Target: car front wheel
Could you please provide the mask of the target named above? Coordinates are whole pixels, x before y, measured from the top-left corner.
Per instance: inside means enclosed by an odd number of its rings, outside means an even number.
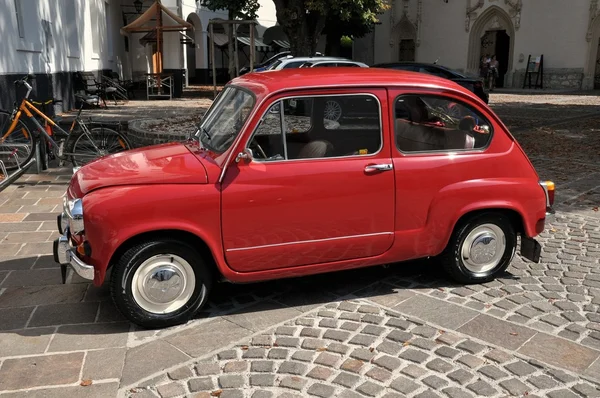
[[[516,233],[511,221],[504,215],[499,213],[484,213],[470,218],[458,225],[453,233],[449,243],[441,257],[443,267],[450,276],[458,282],[468,284],[489,282],[507,269],[515,254],[517,242]]]
[[[169,240],[159,240],[140,244],[127,250],[115,265],[111,277],[111,294],[118,309],[133,323],[146,328],[161,328],[184,323],[191,319],[206,302],[211,286],[211,274],[200,254],[191,247],[183,243]]]

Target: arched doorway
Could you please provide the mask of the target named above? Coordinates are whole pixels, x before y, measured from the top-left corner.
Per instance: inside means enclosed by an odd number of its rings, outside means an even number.
[[[503,87],[508,84],[510,84],[513,59],[515,30],[511,18],[504,10],[497,6],[491,6],[478,17],[471,29],[469,40],[468,71],[477,74],[479,73],[479,68],[480,60],[483,55],[496,55],[499,65],[499,77],[496,83],[496,87]]]
[[[588,55],[588,61],[584,73],[584,83],[582,88],[587,89],[594,89],[596,90],[600,89],[600,16],[597,16],[591,24],[587,38],[589,42]]]
[[[193,25],[193,31],[188,32],[188,35],[194,39],[194,43],[186,45],[186,57],[187,63],[186,70],[189,83],[199,83],[198,79],[203,79],[198,75],[201,69],[206,68],[204,64],[204,47],[202,23],[199,17],[196,13],[192,13],[187,17],[187,21]]]
[[[417,33],[415,25],[409,20],[405,13],[400,20],[395,26],[392,32],[392,36],[394,41],[394,53],[397,54],[391,58],[401,62],[404,61],[414,62],[416,58],[416,43]]]

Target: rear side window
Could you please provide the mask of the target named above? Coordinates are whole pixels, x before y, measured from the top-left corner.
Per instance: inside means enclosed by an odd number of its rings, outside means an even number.
[[[305,62],[303,61],[299,61],[297,62],[291,62],[283,66],[283,69],[292,68],[296,68],[303,64]]]
[[[393,66],[393,69],[399,70],[412,71],[418,71],[417,67],[410,65],[397,65]]]
[[[426,67],[422,68],[418,71],[431,74],[435,76],[437,76],[448,79],[452,79],[453,75],[443,70],[427,66],[429,67]]]
[[[395,131],[396,145],[399,150],[404,153],[479,150],[486,148],[489,144],[493,133],[491,123],[478,111],[473,107],[462,102],[442,96],[428,95],[416,95],[412,94],[399,96],[395,102]]]

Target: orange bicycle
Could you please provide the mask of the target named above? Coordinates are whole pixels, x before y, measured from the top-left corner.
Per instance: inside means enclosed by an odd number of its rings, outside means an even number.
[[[53,156],[62,161],[70,160],[74,166],[80,166],[100,157],[124,151],[132,148],[131,144],[127,137],[118,131],[105,127],[88,128],[80,117],[84,102],[84,100],[68,132],[61,128],[56,121],[50,118],[37,108],[29,98],[32,88],[28,81],[36,76],[28,75],[14,83],[18,86],[23,86],[27,87],[27,92],[19,106],[16,102],[12,112],[0,111],[0,160],[7,171],[20,169],[30,161],[34,154],[38,139],[50,149]],[[32,134],[21,118],[23,113],[35,127],[36,135]],[[57,134],[64,136],[58,143],[54,138]],[[34,115],[44,120],[44,126],[38,121]],[[60,100],[52,100],[47,103],[56,103]]]

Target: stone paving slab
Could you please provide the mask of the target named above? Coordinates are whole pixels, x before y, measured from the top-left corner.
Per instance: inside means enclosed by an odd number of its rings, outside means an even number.
[[[282,326],[267,330],[206,358],[173,367],[153,381],[158,383],[152,386],[128,388],[125,392],[126,396],[182,396],[193,394],[197,396],[244,397],[276,397],[288,393],[292,396],[314,396],[323,397],[360,395],[373,397],[392,396],[472,397],[477,396],[499,397],[508,395],[549,396],[566,396],[567,392],[579,393],[585,396],[598,396],[600,384],[583,379],[575,373],[554,368],[524,356],[474,338],[439,327],[379,306],[365,298],[331,303],[287,322]]]

